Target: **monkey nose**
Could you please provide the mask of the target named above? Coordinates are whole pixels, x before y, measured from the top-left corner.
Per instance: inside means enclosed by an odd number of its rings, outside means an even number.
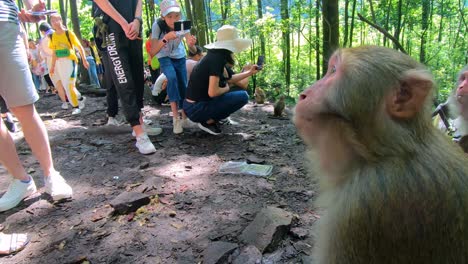
[[[300,101],[305,99],[307,96],[303,93],[301,93],[299,97],[299,99]]]

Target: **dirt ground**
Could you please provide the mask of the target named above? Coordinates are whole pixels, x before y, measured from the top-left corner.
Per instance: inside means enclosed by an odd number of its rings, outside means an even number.
[[[304,145],[297,135],[289,113],[284,119],[270,118],[274,107],[270,104],[256,106],[251,102],[231,118],[239,124],[224,125],[222,136],[212,136],[196,128],[184,131],[182,135],[174,135],[168,106],[145,105],[146,116],[164,128],[162,134],[151,138],[157,149],[155,154],[145,156],[138,153],[129,126],[113,127],[102,126],[105,122],[105,97],[93,97],[88,95],[87,106],[79,116],[71,116],[71,110],[62,110],[57,96],[42,96],[36,105],[48,129],[55,165],[74,190],[73,200],[56,204],[43,192],[44,184],[39,166],[20,132],[14,134],[20,157],[36,182],[38,194],[26,200],[19,207],[0,214],[0,221],[5,227],[4,232],[29,232],[33,240],[25,250],[15,255],[0,258],[1,263],[203,263],[203,251],[211,241],[224,241],[237,243],[243,247],[237,236],[252,222],[258,211],[268,205],[281,208],[296,215],[298,220],[293,227],[308,231],[305,236],[299,238],[291,234],[284,238],[276,252],[263,254],[262,263],[305,263],[310,250],[308,230],[317,217],[311,204],[315,197],[315,186],[307,175],[304,160]],[[143,193],[152,197],[151,203],[141,208],[135,213],[120,215],[110,215],[110,201],[120,194],[129,191]],[[253,162],[273,165],[273,173],[267,177],[238,174],[222,174],[217,171],[224,161],[249,160]],[[0,192],[5,192],[8,185],[8,176],[4,168],[0,166]]]

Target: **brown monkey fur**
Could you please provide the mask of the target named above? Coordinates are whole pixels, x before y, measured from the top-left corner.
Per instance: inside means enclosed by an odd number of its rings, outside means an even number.
[[[256,87],[255,90],[255,100],[257,104],[264,104],[265,102],[266,95],[264,91],[260,87]]]
[[[274,116],[279,117],[281,117],[283,113],[283,111],[285,107],[285,97],[283,96],[281,96],[279,100],[275,103],[274,108]]]
[[[424,67],[405,54],[383,47],[367,46],[337,50],[331,58],[327,75],[302,93],[296,106],[294,119],[298,132],[310,149],[310,160],[318,178],[321,190],[316,204],[326,210],[314,228],[317,233],[314,249],[314,263],[320,264],[451,263],[468,263],[468,160],[461,150],[431,124],[431,102],[434,85],[431,75]]]

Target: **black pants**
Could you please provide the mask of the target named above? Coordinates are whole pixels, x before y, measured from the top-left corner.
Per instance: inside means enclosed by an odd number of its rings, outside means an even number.
[[[129,40],[119,26],[109,26],[108,44],[107,48],[109,67],[105,70],[110,72],[119,97],[120,98],[124,114],[131,126],[139,125],[140,112],[143,107],[144,77],[142,40]]]
[[[107,103],[107,115],[110,117],[115,117],[118,113],[118,96],[117,91],[112,78],[112,74],[110,70],[108,69],[111,69],[111,65],[109,59],[109,57],[107,51],[103,51],[105,52],[102,52],[102,60],[105,71],[104,70],[103,81],[103,87],[106,89],[107,93],[106,97]]]

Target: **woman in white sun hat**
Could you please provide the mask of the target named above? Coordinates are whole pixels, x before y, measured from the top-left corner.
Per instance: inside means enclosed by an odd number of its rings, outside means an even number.
[[[235,27],[228,25],[223,25],[217,32],[217,41],[204,47],[208,50],[207,54],[192,71],[187,90],[186,99],[184,102],[184,110],[190,120],[198,123],[199,128],[211,134],[216,135],[220,134],[221,130],[218,126],[218,121],[226,118],[236,111],[243,107],[248,101],[248,93],[244,90],[230,92],[229,84],[234,83],[257,73],[258,69],[257,65],[253,65],[250,69],[241,73],[232,75],[226,68],[226,65],[234,65],[234,61],[233,54],[243,51],[250,47],[253,42],[249,39],[243,39],[238,37],[238,32]]]

